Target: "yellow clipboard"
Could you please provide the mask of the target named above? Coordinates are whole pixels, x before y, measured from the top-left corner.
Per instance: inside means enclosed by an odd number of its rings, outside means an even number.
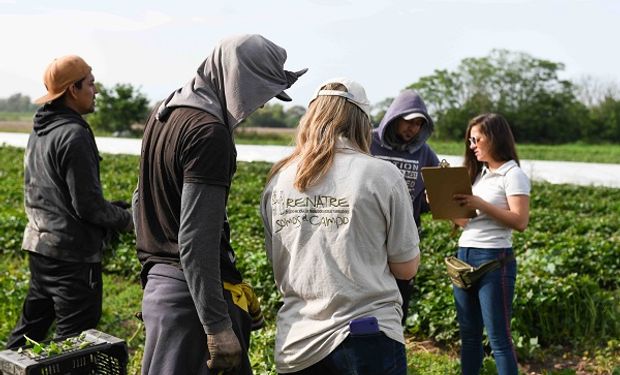
[[[466,167],[450,167],[445,159],[440,162],[440,167],[423,167],[421,171],[426,190],[433,219],[444,219],[471,218],[476,216],[476,210],[461,207],[453,198],[453,194],[472,194],[470,179]]]

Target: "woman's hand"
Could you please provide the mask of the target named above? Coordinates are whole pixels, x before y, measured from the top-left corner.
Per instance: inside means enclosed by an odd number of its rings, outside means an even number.
[[[450,220],[457,226],[463,228],[470,222],[470,219],[466,218],[454,218]]]
[[[462,207],[473,209],[482,209],[482,208],[486,202],[481,198],[475,195],[465,194],[454,194],[453,199]]]
[[[453,198],[459,205],[459,206],[477,210],[480,208],[481,202],[484,203],[484,201],[479,197],[474,195],[468,194],[454,194]],[[470,222],[470,218],[457,218],[452,220],[453,223],[462,228],[463,228]]]
[[[478,196],[465,194],[456,194],[452,197],[460,206],[477,210],[486,214],[507,227],[515,230],[522,231],[526,229],[529,219],[529,196],[525,195],[515,195],[507,197],[508,209],[504,209],[493,205],[487,202]]]

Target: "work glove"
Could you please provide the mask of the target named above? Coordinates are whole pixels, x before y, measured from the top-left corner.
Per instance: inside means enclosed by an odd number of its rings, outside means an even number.
[[[210,358],[207,362],[207,366],[211,369],[231,369],[237,367],[241,361],[241,347],[237,337],[231,327],[216,334],[207,334],[207,344]]]

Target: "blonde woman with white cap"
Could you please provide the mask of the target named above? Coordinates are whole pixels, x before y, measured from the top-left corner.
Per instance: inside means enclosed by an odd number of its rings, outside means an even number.
[[[284,299],[277,316],[275,359],[278,373],[339,374],[352,372],[370,374],[407,374],[402,323],[402,301],[394,278],[409,279],[416,274],[419,262],[418,233],[410,229],[415,226],[410,205],[401,203],[408,199],[408,190],[398,169],[389,163],[369,156],[371,129],[368,100],[362,86],[346,77],[328,80],[318,88],[299,126],[296,147],[291,155],[273,166],[262,198],[261,211],[265,228],[267,254],[272,263],[276,285]]]

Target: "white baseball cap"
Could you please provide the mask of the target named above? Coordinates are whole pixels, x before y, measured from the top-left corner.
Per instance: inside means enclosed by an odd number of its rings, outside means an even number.
[[[323,82],[315,92],[310,102],[314,101],[319,96],[340,96],[345,98],[350,102],[354,104],[358,107],[370,118],[370,103],[366,95],[364,88],[358,83],[350,79],[343,77],[333,78]],[[338,83],[346,87],[347,92],[338,90],[332,90],[320,89],[329,83]]]
[[[401,117],[405,120],[411,120],[417,118],[423,118],[428,124],[428,120],[424,114],[418,112],[414,112],[403,116]]]

